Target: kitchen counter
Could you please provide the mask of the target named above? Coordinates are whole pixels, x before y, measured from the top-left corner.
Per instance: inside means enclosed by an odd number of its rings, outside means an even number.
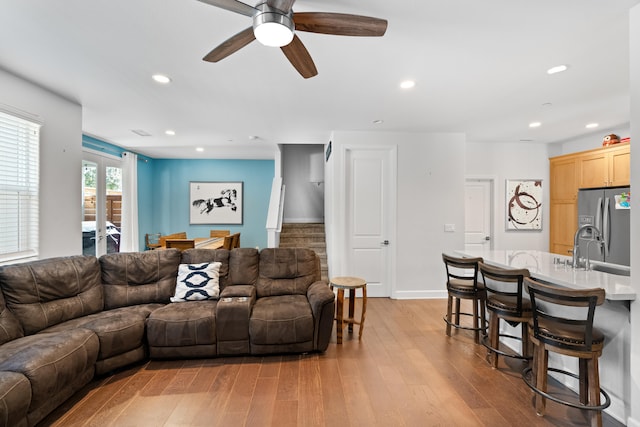
[[[636,293],[631,286],[630,277],[611,274],[590,270],[574,269],[570,266],[571,258],[546,252],[527,250],[460,250],[455,252],[457,256],[482,257],[486,263],[506,268],[527,268],[534,278],[556,285],[577,289],[600,287],[605,289],[606,301],[596,309],[594,325],[605,334],[604,350],[599,360],[600,376],[600,386],[610,394],[612,405],[604,411],[624,424],[630,411],[631,405],[629,391],[632,387],[630,374],[631,346],[630,301],[635,300]],[[549,360],[549,366],[573,372],[577,369],[575,359],[552,353]],[[576,383],[565,376],[553,374],[556,379],[577,392]],[[509,335],[519,336],[521,330],[502,322],[503,332]],[[568,265],[555,263],[554,259],[568,260]]]
[[[618,275],[591,270],[575,269],[570,266],[571,258],[561,255],[538,251],[526,250],[459,250],[455,252],[459,256],[482,257],[486,263],[505,268],[527,268],[532,277],[553,284],[576,289],[601,288],[605,289],[606,299],[614,301],[626,301],[635,300],[637,294],[632,287],[630,277]],[[569,265],[554,263],[554,259],[569,260]]]

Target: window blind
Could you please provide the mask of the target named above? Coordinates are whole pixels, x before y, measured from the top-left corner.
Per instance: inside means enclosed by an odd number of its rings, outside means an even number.
[[[0,111],[0,262],[10,261],[38,255],[39,193],[39,139],[40,125],[30,121],[4,113]]]

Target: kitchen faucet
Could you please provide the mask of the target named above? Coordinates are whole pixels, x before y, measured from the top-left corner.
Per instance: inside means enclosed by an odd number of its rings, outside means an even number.
[[[578,241],[580,233],[585,230],[590,229],[593,231],[594,235],[592,239],[597,241],[601,240],[601,233],[599,229],[595,226],[590,224],[584,224],[577,229],[575,233],[574,238],[573,257],[572,264],[573,268],[578,268],[580,263],[579,258],[580,258]],[[588,243],[587,245],[587,266],[589,263]]]

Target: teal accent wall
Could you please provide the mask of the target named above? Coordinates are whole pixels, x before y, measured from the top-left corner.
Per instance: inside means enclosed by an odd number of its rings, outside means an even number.
[[[212,159],[200,160],[178,159],[155,159],[139,155],[138,170],[138,202],[140,249],[144,250],[144,236],[148,233],[168,234],[177,232],[186,231],[189,238],[208,237],[210,230],[215,228],[230,229],[232,233],[241,232],[241,247],[267,247],[266,221],[275,165],[274,160],[222,160]],[[229,181],[242,181],[244,194],[243,207],[243,225],[189,225],[189,185],[190,181],[216,182]],[[83,147],[120,157],[124,149],[89,136],[83,135]]]
[[[120,147],[87,135],[82,135],[82,144],[84,148],[92,149],[92,150],[112,155],[117,157],[121,157],[122,153],[128,151]]]
[[[154,159],[147,159],[143,162],[138,162],[138,210],[139,222],[138,226],[139,230],[139,247],[141,251],[145,249],[145,234],[150,233],[157,233],[161,230],[152,226],[159,219],[155,218],[160,216],[160,212],[156,212],[153,201],[154,184],[155,180],[154,175]]]
[[[191,160],[157,159],[152,161],[152,182],[142,182],[139,169],[139,192],[142,187],[151,188],[152,193],[151,202],[153,213],[145,213],[152,220],[147,224],[143,222],[141,212],[140,233],[158,232],[165,234],[186,231],[189,238],[208,237],[210,230],[215,228],[230,229],[232,233],[241,232],[241,247],[267,247],[266,221],[275,165],[273,160]],[[189,185],[191,181],[209,182],[242,181],[244,197],[243,204],[243,225],[189,225]]]

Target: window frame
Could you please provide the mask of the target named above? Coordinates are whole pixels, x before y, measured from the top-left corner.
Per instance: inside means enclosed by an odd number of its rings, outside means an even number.
[[[0,109],[0,264],[39,256],[39,172],[40,130],[42,125],[32,119],[22,117],[12,112]]]

